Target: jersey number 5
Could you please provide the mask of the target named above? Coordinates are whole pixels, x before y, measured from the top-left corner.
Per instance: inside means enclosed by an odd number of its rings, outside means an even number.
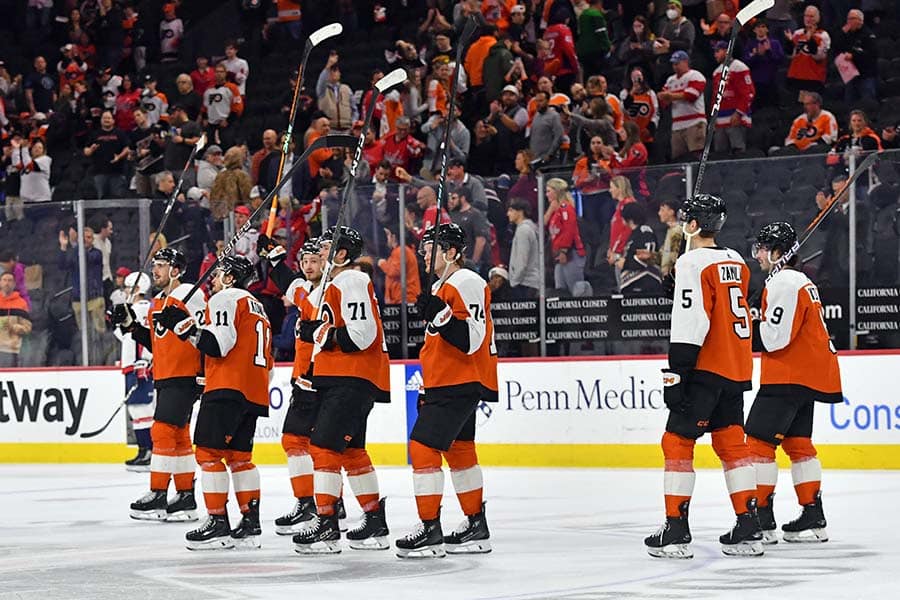
[[[733,324],[733,328],[736,335],[741,339],[747,339],[751,337],[751,318],[745,303],[741,302],[743,298],[742,290],[738,287],[729,287],[730,307],[732,313],[737,320]]]

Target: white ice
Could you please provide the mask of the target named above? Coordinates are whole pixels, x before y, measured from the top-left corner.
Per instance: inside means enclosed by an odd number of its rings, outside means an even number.
[[[301,557],[293,552],[290,538],[274,535],[272,520],[293,506],[285,468],[262,467],[263,549],[255,551],[190,552],[183,547],[183,535],[193,525],[137,522],[128,518],[128,504],[146,491],[148,475],[127,473],[113,465],[31,466],[0,466],[0,599],[34,600],[115,599],[193,600],[229,598],[271,598],[375,600],[564,599],[578,600],[623,599],[793,598],[838,599],[896,598],[895,576],[900,560],[897,539],[900,472],[824,472],[823,495],[830,539],[826,544],[770,546],[761,558],[723,557],[716,538],[734,523],[721,471],[699,471],[691,516],[695,558],[684,562],[649,558],[641,541],[662,522],[662,473],[654,470],[577,469],[484,469],[493,554],[402,562],[392,551],[362,552],[347,548],[338,556]],[[382,468],[378,471],[393,538],[405,534],[416,519],[410,472],[401,468]],[[781,471],[775,507],[779,523],[795,518],[798,510],[788,471]],[[455,528],[462,516],[448,479],[443,518],[445,532]],[[359,512],[358,505],[348,496],[351,518]]]

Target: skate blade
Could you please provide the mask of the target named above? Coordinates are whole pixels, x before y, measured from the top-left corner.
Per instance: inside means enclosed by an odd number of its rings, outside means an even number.
[[[196,510],[185,510],[168,513],[165,519],[166,522],[193,522],[198,520],[198,515]]]
[[[275,525],[275,533],[282,536],[295,535],[303,532],[307,530],[315,523],[315,519],[308,519],[308,520],[297,523],[293,525]]]
[[[763,538],[762,543],[765,545],[772,545],[777,544],[779,540],[777,534],[776,530],[762,530]]]
[[[234,548],[234,540],[229,536],[224,536],[202,541],[186,541],[186,549],[194,551],[204,551],[225,550]]]
[[[448,554],[484,554],[492,552],[492,548],[489,540],[473,540],[460,544],[450,544],[445,542],[444,546]]]
[[[650,556],[658,558],[675,559],[691,559],[694,555],[688,544],[672,544],[658,548],[647,546],[647,551]]]
[[[261,535],[254,535],[241,538],[232,538],[234,548],[240,550],[253,550],[261,548]]]
[[[346,518],[342,519],[339,519],[338,528],[340,532],[344,533],[348,531],[349,529]]]
[[[403,559],[418,559],[441,558],[446,557],[446,552],[443,544],[438,544],[434,545],[412,550],[396,547],[396,553],[397,557]]]
[[[130,472],[145,473],[150,471],[149,465],[143,466],[145,465],[126,465],[126,471]]]
[[[390,545],[387,538],[387,535],[383,536],[375,536],[363,539],[364,540],[347,540],[349,547],[355,550],[386,550],[390,548]]]
[[[129,515],[132,519],[144,521],[165,521],[167,517],[167,512],[163,509],[158,510],[148,511],[140,511],[132,510]]]
[[[746,557],[761,556],[764,554],[763,541],[753,541],[751,542],[744,542],[736,544],[722,544],[721,547],[723,554],[730,556],[739,556]]]
[[[783,532],[783,538],[785,542],[794,543],[820,543],[827,542],[829,539],[825,528],[814,528],[812,529],[805,530],[798,532]]]
[[[333,554],[338,554],[342,551],[339,540],[332,541],[321,541],[310,544],[304,544],[294,543],[294,551],[299,554],[306,555]]]

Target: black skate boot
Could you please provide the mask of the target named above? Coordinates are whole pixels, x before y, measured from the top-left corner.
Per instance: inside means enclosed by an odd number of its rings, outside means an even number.
[[[126,470],[133,472],[149,472],[150,468],[150,463],[152,452],[151,448],[138,448],[137,455],[133,458],[125,461]]]
[[[689,545],[692,540],[688,522],[689,502],[685,501],[679,507],[680,517],[666,517],[666,521],[657,532],[645,538],[645,544],[650,555],[658,558],[689,559],[693,557],[693,553]]]
[[[242,514],[242,518],[237,527],[231,531],[231,535],[233,542],[235,548],[257,549],[261,547],[261,531],[259,515],[259,499],[251,499],[248,503],[248,510]]]
[[[340,537],[337,513],[328,516],[317,515],[308,528],[293,537],[294,549],[298,554],[336,554],[341,552]]]
[[[177,493],[168,504],[166,522],[192,522],[198,520],[197,507],[193,488],[189,490],[175,492]]]
[[[464,554],[487,553],[491,552],[490,535],[485,514],[485,505],[483,501],[480,512],[466,517],[454,532],[444,537],[443,541],[448,554]]]
[[[758,516],[763,537],[763,544],[768,545],[778,544],[778,539],[776,530],[777,526],[774,516],[773,500],[775,495],[773,491],[767,498],[767,506],[759,506],[757,509]]]
[[[293,535],[302,531],[314,522],[316,514],[316,507],[313,497],[306,497],[304,498],[298,498],[292,511],[280,517],[275,520],[275,532],[279,535]]]
[[[350,547],[357,550],[385,550],[390,547],[387,538],[389,531],[386,521],[385,512],[385,498],[381,498],[377,509],[363,513],[362,519],[356,527],[346,533],[346,538]]]
[[[439,515],[435,520],[420,521],[408,535],[395,541],[396,553],[399,558],[438,558],[447,556],[443,542],[444,538],[441,527]]]
[[[186,547],[190,550],[212,550],[229,549],[234,547],[234,541],[232,537],[228,515],[226,514],[220,515],[208,515],[203,524],[198,528],[189,532],[185,535],[186,543]]]
[[[719,537],[723,554],[731,556],[760,556],[764,554],[763,543],[763,537],[757,512],[756,499],[752,497],[747,503],[748,512],[738,515],[735,526],[728,532]]]
[[[339,529],[341,532],[345,532],[348,530],[348,526],[346,522],[347,518],[347,515],[343,499],[344,498],[340,497],[335,501],[334,508],[335,513],[338,519]]]
[[[827,524],[824,515],[821,498],[821,491],[818,491],[812,504],[803,505],[801,514],[797,519],[782,525],[783,537],[786,542],[814,543],[828,541],[828,536],[825,528]]]
[[[166,520],[167,514],[167,494],[165,490],[152,490],[130,505],[130,517],[137,520],[162,521]]]

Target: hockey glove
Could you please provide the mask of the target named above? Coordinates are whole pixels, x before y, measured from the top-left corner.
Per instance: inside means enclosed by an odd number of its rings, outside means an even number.
[[[688,386],[689,371],[663,369],[664,401],[669,410],[676,413],[687,414],[690,408],[690,402],[686,392],[687,384]]]
[[[287,253],[286,249],[282,246],[278,245],[279,246],[275,246],[267,252],[266,257],[273,267],[277,266],[281,260],[283,260]]]
[[[333,348],[335,344],[335,331],[332,325],[321,320],[304,320],[298,322],[297,329],[297,334],[298,338],[309,343],[314,343],[324,350],[329,350]]]
[[[426,323],[439,328],[446,324],[452,316],[452,311],[448,305],[441,299],[435,295],[429,294],[423,292],[418,296],[416,304],[418,313]]]
[[[129,332],[134,326],[137,318],[132,308],[129,304],[115,304],[109,314],[110,320],[113,325],[119,327],[124,332]]]
[[[197,332],[197,328],[196,321],[183,309],[177,306],[171,305],[165,307],[162,311],[154,315],[154,321],[166,329],[172,331],[182,340],[186,340]]]
[[[277,244],[270,238],[266,234],[260,233],[257,239],[257,244],[256,242],[257,250],[257,254],[262,257],[268,257],[270,251],[275,248]]]
[[[151,373],[150,362],[144,359],[140,359],[134,362],[133,368],[133,372],[135,376],[138,380],[147,380],[151,378]]]

